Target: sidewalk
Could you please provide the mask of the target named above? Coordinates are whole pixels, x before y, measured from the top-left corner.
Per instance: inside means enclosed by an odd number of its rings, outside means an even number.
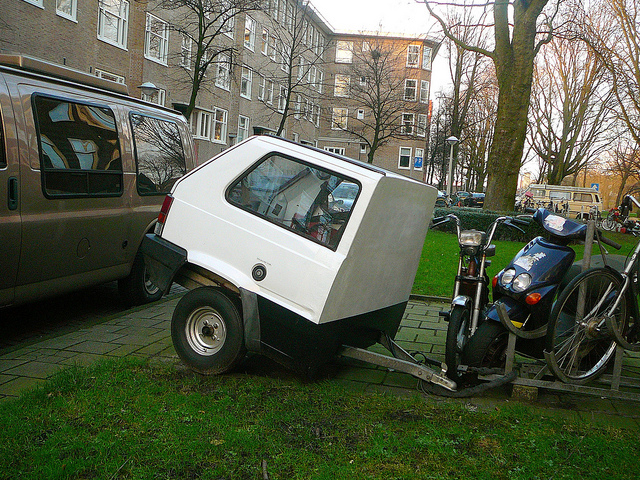
[[[175,295],[149,306],[135,308],[92,325],[59,335],[53,334],[41,341],[0,351],[0,400],[16,398],[23,389],[33,387],[61,369],[73,365],[87,365],[100,359],[130,356],[178,361],[170,337],[170,319],[180,295]],[[532,408],[541,408],[554,414],[602,424],[626,427],[640,430],[640,410],[637,402],[620,401],[567,393],[547,392],[540,389],[536,403],[531,403]],[[437,315],[440,310],[448,308],[448,304],[438,299],[410,300],[396,339],[401,346],[409,351],[419,351],[436,360],[443,361],[447,324]],[[333,379],[361,392],[381,392],[403,395],[416,393],[417,380],[409,375],[338,358]],[[429,401],[462,402],[478,409],[492,409],[512,400],[504,388],[486,392],[482,396],[464,399],[449,399],[429,395]]]

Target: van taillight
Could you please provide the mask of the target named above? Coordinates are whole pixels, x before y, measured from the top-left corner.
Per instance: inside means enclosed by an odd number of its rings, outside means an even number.
[[[170,209],[171,205],[173,201],[173,197],[171,195],[167,195],[164,200],[162,205],[154,231],[154,234],[161,235],[163,227]]]

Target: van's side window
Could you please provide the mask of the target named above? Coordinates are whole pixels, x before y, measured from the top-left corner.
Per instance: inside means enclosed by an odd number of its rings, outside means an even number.
[[[286,228],[335,250],[348,220],[353,205],[360,191],[360,185],[337,174],[309,166],[293,159],[274,154],[268,157],[236,182],[227,192],[227,199],[232,203],[271,222]]]
[[[140,195],[161,194],[169,193],[176,180],[186,174],[186,162],[181,137],[178,127],[174,122],[138,114],[131,113],[130,118],[133,132],[137,169],[137,188]]]
[[[592,203],[590,202],[594,202],[590,193],[574,193],[574,201],[587,202]]]
[[[109,107],[81,103],[64,99],[35,95],[33,99],[34,113],[37,130],[44,191],[47,196],[59,197],[108,196],[120,195],[123,190],[123,169],[115,118],[113,113]]]

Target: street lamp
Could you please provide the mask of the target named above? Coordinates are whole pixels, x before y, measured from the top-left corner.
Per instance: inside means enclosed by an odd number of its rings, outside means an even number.
[[[449,199],[451,195],[451,189],[453,178],[453,158],[454,146],[460,141],[456,136],[451,136],[446,139],[446,141],[450,146],[450,155],[448,172],[447,181],[447,188],[446,192]]]
[[[159,91],[159,89],[156,85],[151,82],[146,82],[144,83],[138,87],[147,98],[151,98],[153,95]]]

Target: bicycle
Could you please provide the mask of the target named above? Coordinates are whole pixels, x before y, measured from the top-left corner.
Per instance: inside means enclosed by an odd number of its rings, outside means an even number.
[[[640,351],[638,304],[636,300],[638,292],[638,261],[640,253],[640,240],[634,250],[627,259],[621,272],[615,270],[606,264],[602,267],[589,269],[576,276],[560,294],[551,312],[545,342],[545,356],[548,366],[555,376],[565,383],[584,384],[604,373],[608,363],[614,356],[617,344],[628,350]],[[615,247],[614,243],[596,235],[598,243],[606,243]],[[640,202],[631,196],[627,196],[628,200],[640,208]]]

